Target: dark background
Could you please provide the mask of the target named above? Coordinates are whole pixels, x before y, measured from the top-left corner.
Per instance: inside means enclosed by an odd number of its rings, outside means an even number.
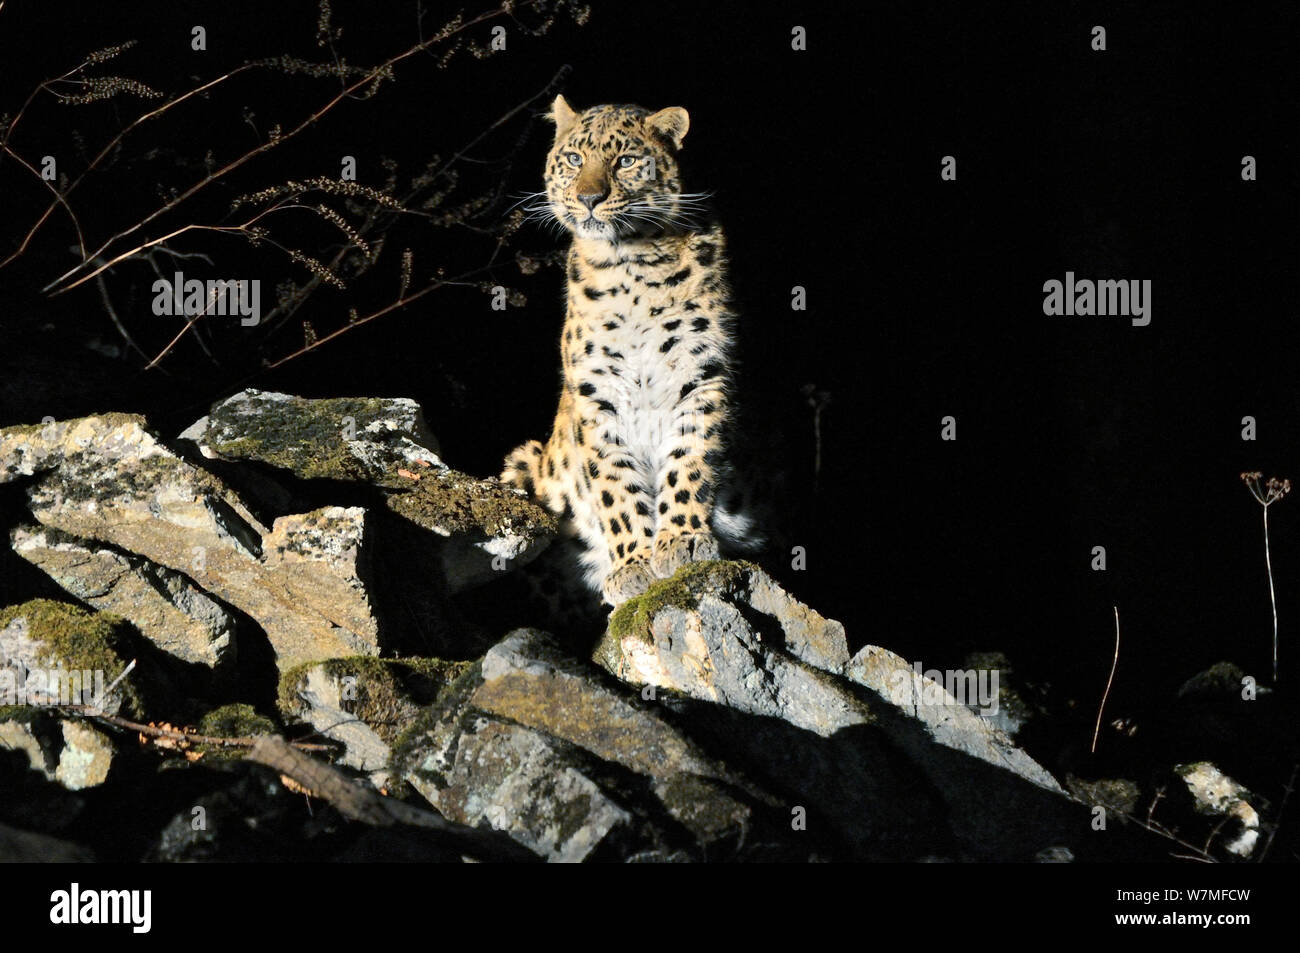
[[[1110,713],[1160,707],[1184,679],[1223,658],[1266,678],[1272,636],[1260,510],[1237,477],[1244,469],[1300,480],[1300,390],[1295,361],[1296,26],[1294,3],[1191,8],[1181,3],[846,4],[750,5],[596,3],[584,27],[562,15],[542,38],[510,30],[506,52],[438,67],[434,55],[408,60],[378,98],[341,106],[330,123],[262,159],[239,186],[213,189],[220,201],[269,182],[337,173],[339,155],[357,155],[361,182],[377,182],[380,158],[448,154],[572,65],[559,87],[577,108],[609,101],[689,108],[692,123],[682,158],[689,188],[715,190],[744,318],[745,376],[759,393],[764,424],[787,438],[796,544],[807,547],[807,571],[777,570],[794,593],[847,625],[852,644],[879,643],[928,666],[953,667],[972,649],[995,649],[1094,705],[1112,661],[1114,605],[1119,605],[1124,641]],[[477,288],[442,291],[271,372],[256,366],[301,344],[296,328],[251,341],[231,332],[217,367],[188,340],[150,373],[131,355],[90,376],[77,369],[44,403],[3,408],[0,424],[109,409],[142,411],[169,436],[244,385],[316,396],[394,394],[419,399],[451,465],[486,476],[517,443],[546,435],[555,403],[562,275],[553,268],[521,276],[509,252],[491,277],[526,293],[527,306],[495,313]],[[251,58],[290,52],[314,58],[315,3],[10,3],[0,10],[1,111],[12,113],[35,85],[101,47],[136,37],[141,45],[105,67],[174,94]],[[29,365],[59,366],[86,336],[114,337],[91,289],[48,300],[38,289],[73,263],[66,221],[53,220],[22,260],[0,273],[0,338]],[[242,80],[162,132],[178,153],[231,155],[256,143],[252,125],[291,124],[321,103],[329,83],[262,77]],[[348,62],[368,65],[409,46],[455,11],[449,4],[333,4]],[[1123,317],[1045,317],[1042,284],[1072,269],[1079,277],[1152,280],[1153,323],[1136,329]],[[539,101],[468,152],[467,176],[505,177],[512,195],[539,188],[548,138]],[[1284,677],[1300,670],[1300,606],[1292,583],[1300,563],[1300,498],[1270,510]],[[42,109],[13,143],[36,158],[75,122],[95,148],[141,109],[136,101]],[[48,199],[2,159],[5,254]],[[144,209],[133,189],[86,187],[78,196],[99,240]],[[410,242],[423,271],[486,240],[470,227],[414,232]],[[813,519],[812,421],[805,385],[829,393]],[[348,294],[323,292],[304,315],[326,330],[347,313]],[[216,276],[258,277],[263,259],[229,245]],[[155,197],[128,139],[116,173]],[[6,553],[6,599],[22,598],[19,563]],[[208,52],[189,51],[190,24],[208,27]],[[559,243],[533,229],[519,243],[539,253]],[[941,156],[957,157],[957,182],[939,180]],[[792,25],[808,28],[808,51],[790,50]],[[1107,27],[1107,52],[1089,49],[1093,24]],[[1108,571],[1090,571],[1092,546],[1106,546]],[[938,439],[945,414],[958,420],[956,443]],[[1240,161],[1255,155],[1260,180],[1242,182]],[[790,311],[793,285],[807,288],[808,311]],[[1240,440],[1242,416],[1258,419],[1258,441]],[[159,347],[177,330],[140,331]],[[137,321],[155,321],[136,292]]]

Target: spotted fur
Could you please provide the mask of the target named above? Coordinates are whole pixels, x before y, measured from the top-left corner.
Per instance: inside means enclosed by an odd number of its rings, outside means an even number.
[[[509,455],[502,478],[525,489],[564,520],[569,532],[581,541],[586,582],[614,606],[644,591],[655,578],[666,578],[689,561],[750,552],[760,544],[749,517],[728,507],[735,495],[728,453],[732,423],[733,347],[736,319],[727,280],[724,234],[707,216],[701,195],[682,192],[677,157],[690,120],[679,106],[652,113],[639,107],[607,105],[576,112],[559,96],[552,107],[557,135],[548,157],[543,210],[573,235],[567,262],[567,312],[560,345],[564,381],[552,433],[546,443],[528,442]]]

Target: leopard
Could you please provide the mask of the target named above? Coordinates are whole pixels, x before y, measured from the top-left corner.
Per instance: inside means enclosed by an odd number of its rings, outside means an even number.
[[[760,550],[765,540],[756,515],[748,511],[730,450],[734,442],[737,311],[729,282],[725,235],[706,193],[684,191],[679,158],[690,123],[688,111],[679,105],[653,111],[636,105],[599,105],[577,111],[559,94],[547,114],[556,128],[545,166],[545,188],[532,208],[571,236],[565,262],[565,316],[560,339],[561,389],[550,437],[526,442],[507,455],[501,478],[558,515],[564,536],[576,545],[582,584],[616,608],[692,562],[746,556]]]

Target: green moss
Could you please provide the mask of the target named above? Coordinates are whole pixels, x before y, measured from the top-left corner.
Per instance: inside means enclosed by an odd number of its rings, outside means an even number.
[[[445,786],[445,779],[420,767],[423,745],[428,736],[442,719],[459,716],[473,693],[482,682],[480,661],[460,663],[464,669],[440,691],[435,701],[427,707],[396,736],[390,744],[392,752],[390,763],[394,775],[400,777],[413,773],[440,786]]]
[[[27,620],[27,636],[42,645],[47,652],[34,662],[38,665],[80,671],[102,672],[107,686],[126,669],[125,655],[129,645],[129,630],[124,619],[112,613],[92,611],[73,605],[42,598],[0,610],[0,629],[7,628],[17,617]],[[113,691],[123,699],[122,711],[133,718],[143,716],[145,706],[139,691],[129,674]]]
[[[29,705],[5,705],[0,707],[0,723],[15,721],[29,723],[42,711],[41,707]]]
[[[618,641],[631,637],[647,643],[652,643],[651,623],[655,615],[668,605],[690,610],[698,606],[701,592],[706,589],[728,593],[736,589],[758,566],[746,561],[708,560],[686,564],[671,578],[656,582],[642,595],[628,601],[616,609],[609,621],[606,638]]]
[[[204,715],[197,728],[200,734],[216,737],[239,738],[273,733],[278,729],[272,720],[256,712],[252,706],[244,703],[234,703],[217,708]]]
[[[433,701],[441,691],[475,663],[434,658],[382,659],[371,656],[356,656],[299,665],[286,672],[280,680],[277,699],[280,710],[286,718],[300,718],[303,713],[303,704],[297,693],[310,670],[320,667],[331,679],[355,678],[356,697],[344,703],[355,716],[369,726],[387,743],[391,744],[404,726],[409,724],[421,705]]]
[[[279,729],[272,720],[256,712],[252,706],[244,703],[231,703],[213,710],[204,715],[197,726],[197,733],[211,737],[230,738],[245,738],[274,733]],[[195,749],[203,755],[206,762],[241,760],[247,753],[247,748],[202,743],[195,745]]]
[[[344,398],[315,400],[295,398],[288,400],[255,400],[256,413],[242,414],[238,410],[249,405],[241,400],[215,406],[209,413],[209,444],[220,456],[232,459],[254,460],[291,471],[303,479],[323,478],[358,482],[373,481],[382,474],[373,473],[349,451],[345,437],[345,418],[350,418],[359,436],[370,423],[392,417],[391,402],[381,398]]]
[[[490,536],[505,532],[532,538],[556,533],[558,524],[555,517],[543,508],[520,496],[509,488],[494,482],[479,480],[457,470],[426,471],[418,482],[402,478],[404,491],[388,497],[388,506],[396,513],[424,528],[454,533],[480,532]]]

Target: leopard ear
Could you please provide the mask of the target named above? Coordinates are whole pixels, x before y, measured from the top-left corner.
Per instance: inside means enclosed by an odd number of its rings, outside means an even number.
[[[676,149],[680,149],[684,138],[689,128],[689,114],[683,107],[670,107],[661,110],[647,117],[646,121],[649,126],[668,138]]]
[[[562,95],[556,95],[549,117],[556,125],[556,140],[566,135],[577,119],[578,113],[572,109]]]

